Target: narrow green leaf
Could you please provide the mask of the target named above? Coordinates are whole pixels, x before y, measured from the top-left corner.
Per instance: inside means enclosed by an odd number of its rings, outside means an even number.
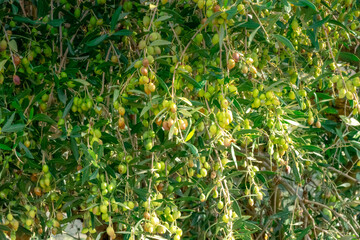
[[[164,79],[160,78],[157,74],[157,77],[158,81],[163,89],[170,95],[169,89],[168,88],[166,84],[163,80]]]
[[[105,167],[106,172],[111,176],[114,178],[116,178],[116,175],[114,170],[108,165]]]
[[[64,19],[55,19],[53,20],[48,22],[48,24],[54,27],[60,27],[63,22],[64,24]]]
[[[118,99],[120,92],[120,90],[119,89],[115,89],[114,92],[113,103]]]
[[[192,106],[192,104],[189,99],[188,99],[184,97],[179,97],[177,98],[181,100],[190,106]]]
[[[82,172],[82,185],[84,185],[84,183],[88,181],[90,176],[90,165],[88,165],[81,170]]]
[[[63,104],[66,104],[67,97],[66,96],[63,89],[59,88],[58,87],[57,91],[59,99]]]
[[[3,60],[0,62],[0,72],[2,72],[4,68],[5,64],[7,61],[7,59]]]
[[[97,169],[90,175],[89,180],[91,180],[96,179],[99,171],[99,169]]]
[[[172,168],[171,169],[169,173],[169,174],[173,174],[174,173],[185,165],[185,163],[179,163],[181,164],[177,164]]]
[[[108,35],[109,34],[105,34],[103,35],[102,35],[86,43],[87,46],[92,47],[96,46],[101,43],[106,39],[107,39]]]
[[[9,231],[10,233],[11,229],[10,228],[4,225],[1,225],[0,223],[0,230],[3,231]],[[6,239],[6,238],[5,237],[5,239]]]
[[[284,119],[284,121],[292,125],[303,128],[308,128],[310,127],[301,124],[295,121],[287,119]]]
[[[170,15],[166,15],[162,16],[155,20],[155,22],[161,22],[172,18],[172,16]]]
[[[285,37],[281,35],[275,34],[272,35],[279,41],[289,48],[290,50],[295,51],[295,49],[292,43]]]
[[[255,129],[242,129],[238,131],[235,133],[240,135],[243,134],[256,134],[260,133],[260,131]]]
[[[133,188],[133,190],[139,197],[141,199],[144,201],[148,200],[146,198],[146,196],[148,192],[144,189]]]
[[[2,144],[0,144],[0,149],[4,150],[11,151],[12,149],[6,145]]]
[[[122,6],[119,6],[116,10],[114,14],[112,16],[110,27],[111,27],[111,31],[113,31],[114,30],[119,18],[122,8]]]
[[[47,0],[38,0],[37,3],[37,16],[40,18],[45,16],[48,12],[49,8],[49,4]]]
[[[148,111],[149,111],[152,106],[151,102],[150,101],[148,105],[147,103],[147,107],[146,105],[142,110],[140,114],[140,118],[141,117]]]
[[[158,39],[160,40],[156,40],[149,45],[152,46],[157,46],[170,45],[171,43],[170,41],[164,40]]]
[[[37,114],[37,116],[36,114],[32,120],[35,121],[41,121],[46,122],[52,124],[56,124],[56,123],[53,119],[48,116],[44,114]]]
[[[14,4],[11,5],[12,9],[12,13],[14,14],[17,14],[19,9],[15,4]]]
[[[35,25],[36,24],[42,24],[42,22],[40,21],[35,21],[25,17],[18,16],[14,16],[12,19],[13,21],[27,23]]]
[[[358,142],[353,140],[349,142],[353,145],[352,146],[360,150],[360,142]]]
[[[227,20],[229,20],[233,18],[236,14],[238,12],[237,10],[237,6],[235,5],[228,10],[226,10],[227,16]]]
[[[224,0],[224,2],[223,6],[226,8],[227,8],[228,2],[228,0]]]
[[[313,28],[314,29],[320,27],[327,22],[329,21],[327,20],[329,20],[331,16],[330,15],[320,21],[318,21],[314,23],[310,26],[309,27],[309,28]]]
[[[296,240],[300,240],[304,239],[305,235],[307,235],[309,232],[311,228],[311,226],[308,226],[308,227],[301,231],[299,235],[298,234]]]
[[[349,62],[358,62],[360,61],[359,57],[349,52],[340,52],[339,57],[341,60]]]
[[[346,236],[342,236],[339,240],[355,240],[357,239],[353,237],[355,236],[348,235],[344,235]],[[360,205],[360,203],[356,203],[354,204]],[[300,238],[298,239],[300,240]]]
[[[177,12],[171,9],[161,9],[161,12],[164,12],[169,14],[173,17],[172,20],[175,23],[183,23],[184,21],[182,16]]]
[[[183,196],[185,197],[181,197],[174,200],[175,201],[179,202],[180,201],[198,201],[199,199],[199,198],[192,196]]]
[[[29,149],[21,142],[19,144],[20,148],[24,150],[25,151],[25,155],[29,158],[34,159],[34,158]]]
[[[0,240],[6,240],[9,238],[5,235],[4,231],[0,231]],[[3,226],[5,225],[0,225],[0,227]],[[5,231],[7,231],[6,229]],[[9,231],[11,231],[10,229]]]
[[[76,160],[80,159],[79,158],[79,153],[77,143],[74,137],[71,137],[70,140],[71,145],[71,149]]]
[[[65,118],[68,113],[70,110],[72,106],[74,99],[73,97],[69,102],[65,108],[63,113],[62,118]]]
[[[305,145],[300,147],[303,148],[301,149],[312,151],[322,152],[323,150],[323,149],[316,146],[310,145]]]
[[[271,18],[268,21],[268,26],[265,28],[267,32],[270,32],[272,27],[276,24],[282,15],[283,14],[274,14],[268,18]]]
[[[12,126],[2,128],[2,132],[6,132],[8,133],[13,132],[17,132],[21,131],[25,128],[25,124],[13,124],[15,125],[10,125]]]
[[[34,115],[34,108],[31,108],[29,116],[29,120],[33,120],[32,119]]]
[[[250,47],[251,43],[257,32],[260,28],[260,26],[259,26],[250,34],[248,43],[248,47]]]
[[[236,27],[242,28],[255,29],[261,26],[260,25],[260,24],[255,22],[255,21],[250,20],[246,22],[241,22],[233,27],[237,28]]]
[[[79,83],[80,83],[85,86],[89,86],[90,84],[90,83],[83,79],[75,79],[71,80]]]
[[[295,163],[297,162],[293,162],[292,166],[292,170],[294,174],[296,182],[299,183],[301,182],[301,177],[298,167],[299,166]]]
[[[341,23],[335,20],[332,19],[328,21],[328,23],[339,26],[348,32],[349,32],[348,28]]]
[[[183,73],[180,73],[180,75],[190,83],[196,88],[198,89],[202,87],[197,81],[188,75]]]
[[[4,124],[3,129],[6,128],[10,127],[13,121],[15,116],[15,111],[10,117],[6,123]]]
[[[219,46],[221,50],[222,48],[223,42],[225,35],[225,25],[223,24],[220,25],[219,38]]]
[[[128,36],[132,35],[133,32],[129,30],[125,29],[121,29],[123,30],[118,31],[115,33],[110,36]]]
[[[193,144],[185,142],[185,143],[190,149],[190,150],[192,153],[193,154],[196,156],[199,156],[198,150]]]
[[[299,0],[299,3],[303,3],[305,5],[309,7],[315,11],[317,11],[317,9],[315,5],[307,0]]]
[[[232,207],[237,215],[240,217],[242,216],[241,209],[237,201],[235,199],[232,204]]]
[[[192,114],[186,110],[184,109],[178,109],[178,111],[186,117],[192,117]]]

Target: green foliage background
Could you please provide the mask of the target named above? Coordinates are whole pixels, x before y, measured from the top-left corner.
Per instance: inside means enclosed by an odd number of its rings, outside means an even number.
[[[66,225],[75,219],[83,220],[83,231],[89,238],[152,239],[359,239],[360,226],[359,101],[359,1],[351,0],[281,0],[247,1],[215,0],[99,1],[52,0],[14,1],[0,0],[0,239],[34,236],[44,239],[63,230]]]

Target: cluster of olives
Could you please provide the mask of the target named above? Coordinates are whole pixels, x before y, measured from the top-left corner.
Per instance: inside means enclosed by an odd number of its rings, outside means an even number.
[[[21,220],[27,228],[31,228],[31,227],[34,223],[34,219],[36,218],[37,208],[35,206],[25,205],[26,212],[24,214],[21,219]]]
[[[251,106],[251,107],[256,109],[263,105],[268,106],[273,106],[275,107],[280,105],[281,104],[278,97],[279,94],[272,91],[262,92],[260,91],[263,91],[264,87],[265,86],[261,85],[257,88],[256,88],[252,91],[252,95],[254,98],[254,100]]]
[[[188,164],[186,165],[189,167],[188,171],[188,175],[189,177],[193,177],[195,174],[196,172],[196,177],[199,178],[203,178],[207,176],[209,171],[211,170],[211,165],[206,161],[206,157],[205,156],[201,156],[203,157],[200,157],[200,161],[198,161],[199,165],[198,167],[201,170],[197,171],[197,166],[195,166],[195,164],[193,160],[189,160]]]
[[[360,85],[360,79],[359,77],[355,77],[351,79],[347,77],[343,77],[340,75],[335,75],[330,78],[331,85],[336,83],[336,88],[338,91],[338,97],[342,99],[346,97],[347,98],[345,99],[358,101],[357,96],[357,89]]]
[[[256,49],[257,50],[251,53],[244,54],[240,52],[234,52],[230,59],[229,59],[227,63],[227,67],[230,71],[231,70],[235,68],[237,63],[239,63],[239,69],[240,67],[242,74],[248,74],[249,70],[252,74],[256,75],[258,72],[257,68],[261,69],[266,65],[266,61],[269,60],[270,56],[268,55],[268,51],[269,50],[265,49],[262,54],[261,61],[259,61],[258,51],[260,50]]]
[[[4,225],[8,226],[11,230],[11,239],[16,239],[16,231],[18,230],[19,226],[19,221],[17,221],[14,217],[10,211],[6,216],[6,218],[4,224]],[[31,226],[33,221],[32,218],[35,217],[35,214],[31,214],[31,216],[30,215],[28,211],[27,214],[30,218],[29,222],[28,222],[30,227]],[[26,224],[25,216],[22,220],[24,224],[25,226]],[[30,217],[32,216],[34,217]]]
[[[92,222],[90,221],[86,221],[86,215],[87,215],[89,214],[84,214],[84,218],[83,227],[81,231],[81,233],[86,234],[90,233],[91,234],[95,233],[97,232],[96,227],[95,229],[92,225]],[[111,236],[113,236],[112,234]]]
[[[35,73],[32,68],[31,64],[37,57],[39,62],[39,63],[43,64],[45,61],[45,57],[49,57],[51,54],[51,48],[46,45],[45,47],[41,48],[37,42],[34,42],[26,55],[27,56],[23,56],[19,55],[9,48],[8,49],[8,44],[7,40],[11,41],[16,43],[15,39],[12,39],[12,32],[9,30],[7,30],[7,38],[0,41],[0,52],[2,53],[1,57],[8,61],[10,55],[12,58],[12,64],[9,65],[7,70],[14,73],[12,78],[13,82],[17,86],[21,84],[21,79],[19,75],[24,74],[29,76],[34,79],[37,84],[41,83],[44,77],[44,73]],[[0,71],[0,84],[3,84],[5,79],[4,75]],[[9,25],[14,28],[16,25],[14,21],[11,21]],[[8,54],[7,49],[11,52]]]
[[[238,216],[237,215],[231,208],[228,212],[229,213],[225,213],[222,217],[223,222],[227,224],[233,219],[234,219]]]
[[[143,225],[145,231],[149,233],[165,234],[167,233],[166,229],[168,229],[168,234],[173,235],[173,239],[177,239],[177,240],[181,239],[182,233],[182,229],[176,226],[176,220],[181,217],[181,212],[175,207],[164,206],[159,202],[155,201],[163,198],[162,194],[158,193],[148,200],[150,201],[143,202],[142,206],[146,209],[143,215],[145,221]],[[155,207],[157,210],[153,212],[150,210]],[[159,216],[164,216],[160,219]],[[165,221],[160,220],[165,218]]]
[[[210,100],[211,96],[213,96],[215,93],[216,92],[220,89],[220,86],[216,86],[214,87],[213,85],[209,84],[208,83],[207,90],[206,92],[204,89],[199,90],[198,95],[199,97],[203,97],[207,100]]]
[[[275,116],[270,116],[267,121],[266,125],[270,129],[270,133],[269,140],[267,144],[268,150],[268,152],[278,164],[284,164],[284,163],[281,158],[282,157],[283,157],[291,144],[293,143],[286,130],[288,129],[288,125],[287,124],[282,122],[281,119],[282,121],[283,110],[279,108],[277,108],[275,112]]]
[[[98,20],[95,16],[92,16],[89,21],[88,28],[89,31],[93,30],[96,26],[102,26],[103,24],[103,19],[99,18]]]
[[[93,100],[89,97],[85,97],[83,98],[75,96],[74,99],[73,104],[71,108],[72,112],[76,113],[76,112],[80,113],[84,113],[88,111],[93,108]]]
[[[175,120],[170,117],[170,118],[166,119],[168,120],[163,121],[162,126],[164,130],[168,131],[172,129],[173,131],[173,135],[175,135],[175,136],[179,134],[179,130],[181,131],[185,130],[188,126],[188,122],[186,118],[182,119]]]
[[[52,176],[50,172],[49,173],[49,169],[48,165],[44,164],[42,167],[42,174],[39,181],[38,180],[39,186],[34,187],[34,192],[36,196],[43,196],[41,195],[45,192],[49,192],[52,190],[51,183]],[[37,181],[37,174],[33,174],[31,178],[32,181],[35,182]]]
[[[154,59],[152,55],[149,55],[141,61],[136,61],[134,67],[136,68],[140,68],[140,77],[138,82],[139,84],[144,86],[144,89],[145,93],[149,95],[156,90],[156,77],[155,75],[151,70],[149,74],[149,65],[153,64],[154,63]]]
[[[274,134],[270,135],[269,150],[269,152],[278,163],[280,159],[284,155],[289,148],[289,142],[291,145],[292,141],[291,138],[289,138],[286,134],[285,138],[284,136],[278,136],[276,137]]]
[[[43,229],[39,224],[39,219],[37,218],[38,210],[36,206],[32,206],[28,204],[27,203],[24,207],[25,210],[22,215],[19,216],[20,221],[22,224],[22,226],[31,231],[33,231],[37,226],[38,230],[38,234],[42,234],[43,233]],[[57,233],[61,226],[59,221],[62,221],[64,216],[62,212],[56,212],[56,214],[54,214],[54,218],[50,219],[46,222],[46,228],[51,229],[53,234]],[[17,221],[11,213],[8,213],[6,217],[5,224],[5,225],[9,226],[12,231],[11,232],[11,239],[16,239],[16,232],[19,226],[19,221]]]
[[[140,40],[138,44],[138,48],[146,53],[146,57],[141,60],[136,61],[134,64],[135,68],[139,69],[139,76],[138,84],[144,87],[144,92],[149,95],[154,92],[155,92],[157,84],[156,76],[154,72],[149,67],[155,63],[154,55],[160,55],[162,51],[158,45],[154,47],[148,44],[149,42],[153,42],[157,40],[161,40],[161,33],[153,32],[146,36],[146,39]],[[148,27],[150,23],[150,17],[145,16],[143,20],[144,27]],[[157,22],[160,23],[162,22]]]
[[[60,231],[61,227],[60,222],[63,218],[63,214],[60,212],[59,211],[56,215],[56,218],[50,219],[46,222],[46,225],[48,229],[51,229],[52,234],[55,235]],[[39,227],[38,229],[38,233],[41,234],[42,234],[43,230],[43,228]]]
[[[122,152],[120,153],[119,153],[117,157],[118,157],[118,158],[121,162],[118,166],[118,172],[121,174],[125,174],[127,171],[127,164],[133,160],[133,157],[131,155],[127,155],[123,152]]]
[[[155,132],[151,130],[150,131],[146,131],[143,136],[144,144],[146,150],[150,151],[152,149],[153,145],[153,141],[155,137]]]
[[[209,23],[210,27],[225,24],[232,26],[234,25],[234,19],[228,19],[228,15],[226,11],[230,9],[229,5],[226,8],[219,5],[217,1],[209,0],[193,0],[193,2],[197,4],[197,7],[201,10],[205,9],[206,13],[206,17],[210,17],[214,14],[218,12],[220,12],[219,16],[215,18],[212,22]]]
[[[100,129],[96,129],[90,128],[90,133],[92,136],[90,143],[92,146],[94,142],[98,142],[100,144],[103,142],[100,139],[102,135],[101,131]]]
[[[48,102],[49,100],[49,95],[45,93],[46,94],[42,95],[41,100],[39,103],[39,107],[41,110],[41,111],[45,112],[48,107],[47,101]]]

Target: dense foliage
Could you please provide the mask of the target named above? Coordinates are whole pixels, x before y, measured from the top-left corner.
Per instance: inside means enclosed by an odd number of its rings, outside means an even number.
[[[151,239],[359,239],[360,229],[360,133],[358,88],[360,84],[359,33],[360,0],[270,0],[258,1],[212,0],[98,1],[52,0],[14,1],[0,0],[0,239],[7,237],[38,236],[41,240],[62,232],[67,223],[80,218],[83,223],[82,232],[90,238]]]

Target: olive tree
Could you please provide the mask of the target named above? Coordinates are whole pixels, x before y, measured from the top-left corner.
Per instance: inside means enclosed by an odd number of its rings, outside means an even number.
[[[360,239],[360,177],[359,66],[360,42],[359,31],[360,0],[201,0],[109,1],[46,0],[0,1],[0,239],[37,237],[43,239],[61,233],[69,222],[79,219],[83,222],[82,233],[94,239]]]

